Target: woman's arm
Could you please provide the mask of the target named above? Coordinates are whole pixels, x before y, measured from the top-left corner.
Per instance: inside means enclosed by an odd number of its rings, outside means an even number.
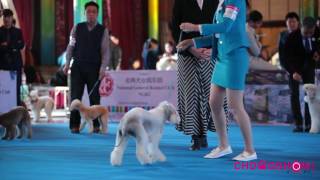
[[[247,33],[250,44],[249,51],[252,56],[258,57],[260,55],[261,51],[261,44],[256,38],[254,31],[252,31],[249,29],[248,28]]]
[[[212,44],[213,36],[212,35],[210,36],[204,36],[191,39],[193,40],[193,45],[194,43],[195,48],[210,47],[212,46]]]
[[[239,1],[241,0],[231,0],[226,6],[225,13],[224,13],[222,22],[218,22],[215,24],[204,24],[199,26],[199,30],[202,35],[209,35],[217,33],[227,33],[231,30],[232,26],[236,19],[240,10],[239,5]]]
[[[242,0],[230,0],[226,6],[225,12],[223,16],[223,20],[214,24],[208,24],[196,25],[189,23],[182,23],[179,28],[186,32],[199,31],[201,35],[207,36],[210,35],[218,33],[228,33],[231,29],[231,28],[237,17],[240,10],[239,5]]]

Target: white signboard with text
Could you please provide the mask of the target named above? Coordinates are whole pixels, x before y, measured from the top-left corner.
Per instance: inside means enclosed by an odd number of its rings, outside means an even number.
[[[16,88],[16,78],[17,80],[16,72],[12,71],[4,71],[0,70],[0,113],[8,112],[10,110],[14,107],[17,106]]]
[[[177,71],[156,71],[142,70],[140,71],[107,71],[105,78],[101,82],[99,90],[101,97],[101,104],[109,108],[110,113],[112,119],[117,119],[118,117],[112,118],[114,114],[122,115],[129,110],[134,107],[143,107],[147,109],[157,106],[160,102],[165,100],[171,103],[176,106],[177,104]]]

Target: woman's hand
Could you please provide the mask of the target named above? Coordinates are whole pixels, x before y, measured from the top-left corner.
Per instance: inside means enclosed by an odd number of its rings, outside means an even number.
[[[180,25],[180,29],[185,32],[199,32],[199,25],[197,25],[190,23],[183,23]]]
[[[201,60],[210,60],[211,58],[211,49],[201,48],[198,49],[193,47],[189,49],[189,51],[192,55]]]
[[[182,41],[176,46],[178,52],[184,51],[189,48],[193,46],[194,46],[193,40],[191,39],[187,39]]]
[[[212,49],[203,48],[202,54],[201,58],[207,60],[211,60],[212,50]]]
[[[302,78],[301,75],[296,72],[293,74],[293,79],[299,82],[302,82]]]

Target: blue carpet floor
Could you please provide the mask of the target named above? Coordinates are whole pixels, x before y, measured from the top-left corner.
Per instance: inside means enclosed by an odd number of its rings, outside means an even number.
[[[42,124],[33,126],[34,136],[32,140],[27,139],[10,141],[0,141],[0,180],[25,179],[31,180],[40,179],[46,180],[49,179],[57,180],[66,179],[84,179],[97,180],[101,179],[112,180],[128,180],[133,179],[140,180],[155,179],[153,180],[172,179],[194,179],[198,180],[215,179],[301,179],[309,180],[314,179],[320,179],[320,135],[305,134],[295,134],[291,132],[291,127],[285,126],[254,126],[253,130],[256,149],[260,160],[265,160],[270,168],[275,167],[269,162],[290,162],[297,161],[311,163],[315,163],[313,170],[294,172],[290,170],[247,170],[245,164],[242,169],[238,170],[241,166],[230,159],[242,151],[242,140],[238,126],[232,125],[229,132],[234,154],[230,156],[215,160],[209,160],[202,158],[217,142],[215,133],[209,133],[209,148],[194,152],[188,151],[187,148],[190,143],[190,138],[176,131],[172,125],[166,125],[161,145],[161,149],[167,157],[167,162],[144,166],[140,166],[135,156],[135,144],[132,138],[130,142],[124,158],[124,162],[122,167],[112,167],[109,163],[109,155],[113,148],[117,124],[110,124],[110,133],[107,135],[90,135],[86,132],[79,135],[74,135],[69,133],[67,124]],[[3,134],[3,128],[0,128],[0,133]],[[258,164],[259,160],[254,162]]]

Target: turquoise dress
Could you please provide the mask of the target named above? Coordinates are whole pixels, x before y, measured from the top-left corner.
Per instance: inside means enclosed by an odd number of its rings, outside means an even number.
[[[194,43],[196,48],[205,47],[210,45],[214,48],[217,48],[217,52],[213,51],[212,59],[217,59],[215,68],[212,74],[211,83],[222,87],[234,90],[244,90],[246,76],[249,66],[249,58],[247,48],[250,46],[247,38],[245,26],[246,22],[246,5],[245,0],[225,0],[223,4],[218,9],[215,15],[214,23],[201,25],[200,32],[205,37],[194,38]]]

